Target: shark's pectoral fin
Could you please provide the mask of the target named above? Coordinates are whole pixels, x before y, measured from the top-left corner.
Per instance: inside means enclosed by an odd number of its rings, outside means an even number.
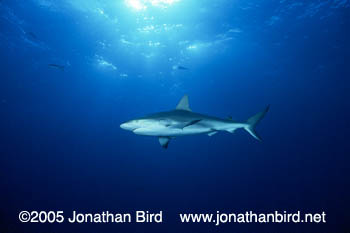
[[[170,137],[159,137],[159,142],[161,146],[165,149],[167,149],[168,145],[170,141]]]
[[[196,119],[198,120],[194,120],[187,123],[183,128],[193,125],[201,121],[203,119]]]
[[[203,119],[198,119],[188,122],[180,123],[173,125],[169,126],[172,128],[180,129],[184,129],[184,128],[195,124],[201,121]]]
[[[212,136],[216,134],[217,133],[219,132],[217,131],[213,131],[209,133],[208,132],[208,136]]]

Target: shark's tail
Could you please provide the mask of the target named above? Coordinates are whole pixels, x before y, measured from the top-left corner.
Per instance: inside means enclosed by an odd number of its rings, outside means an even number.
[[[264,110],[258,113],[247,120],[247,124],[244,128],[245,130],[255,138],[260,141],[262,140],[260,136],[259,136],[255,130],[256,125],[260,122],[268,111],[270,106],[268,105]]]

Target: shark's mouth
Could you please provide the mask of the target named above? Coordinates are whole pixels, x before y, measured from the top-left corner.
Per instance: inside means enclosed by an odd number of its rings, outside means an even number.
[[[133,133],[141,135],[153,135],[154,131],[152,129],[144,127],[139,127],[135,129],[134,128]]]

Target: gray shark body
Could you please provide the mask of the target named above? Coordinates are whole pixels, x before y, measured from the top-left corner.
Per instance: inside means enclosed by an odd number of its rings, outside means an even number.
[[[232,133],[237,129],[242,128],[249,132],[255,139],[262,140],[257,134],[254,129],[256,125],[264,116],[270,107],[266,107],[266,109],[250,118],[245,122],[236,122],[231,119],[223,119],[192,112],[189,106],[188,97],[186,94],[178,104],[175,110],[157,113],[125,122],[119,127],[133,132],[139,135],[154,136],[159,137],[159,142],[163,148],[167,148],[170,140],[172,138],[180,136],[200,134],[208,134],[210,137],[220,131],[226,131]]]

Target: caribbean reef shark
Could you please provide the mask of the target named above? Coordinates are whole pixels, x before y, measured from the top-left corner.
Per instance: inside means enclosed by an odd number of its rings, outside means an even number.
[[[233,134],[237,129],[242,128],[246,130],[251,135],[258,140],[261,140],[260,136],[256,133],[255,128],[256,126],[266,114],[269,109],[269,105],[262,111],[253,116],[244,122],[237,122],[230,119],[222,119],[197,113],[190,111],[188,96],[185,94],[178,104],[175,110],[157,113],[147,116],[131,120],[121,124],[121,128],[132,132],[139,135],[154,136],[158,137],[160,145],[164,148],[167,148],[171,139],[180,136],[200,134],[208,134],[210,137],[220,131],[226,131]]]

